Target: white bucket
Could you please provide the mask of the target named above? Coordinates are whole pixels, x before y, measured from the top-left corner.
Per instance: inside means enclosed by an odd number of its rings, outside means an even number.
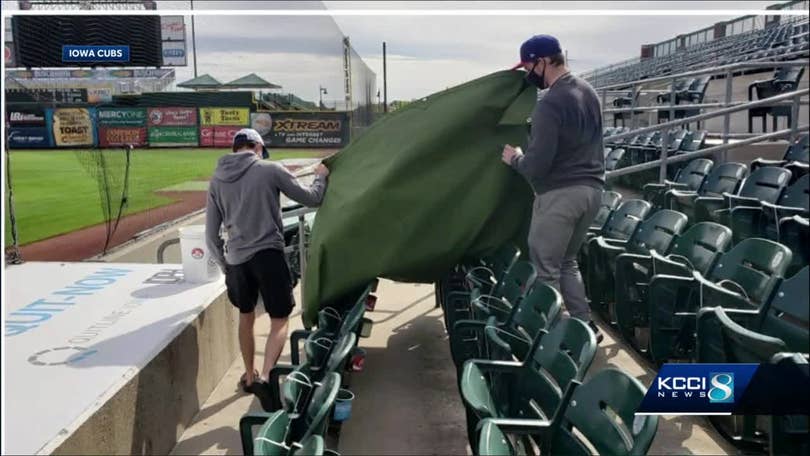
[[[214,260],[206,245],[205,238],[205,225],[194,225],[179,228],[181,254],[184,276],[186,282],[195,283],[204,283],[213,281],[219,279],[221,272],[219,267]]]

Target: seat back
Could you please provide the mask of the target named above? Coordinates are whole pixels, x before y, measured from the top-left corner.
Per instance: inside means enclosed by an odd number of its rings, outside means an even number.
[[[343,335],[335,341],[332,349],[326,362],[323,366],[324,373],[333,372],[340,372],[342,367],[351,351],[354,347],[356,343],[357,337],[356,333],[352,332]]]
[[[776,69],[773,80],[781,82],[789,82],[797,85],[802,76],[804,71],[804,67],[780,67]]]
[[[680,150],[685,140],[686,141],[691,141],[692,134],[688,130],[680,128],[674,128],[670,133],[670,142],[668,146],[668,151],[676,151]]]
[[[788,279],[783,280],[773,295],[771,301],[763,315],[760,331],[763,334],[783,340],[790,351],[805,352],[810,344],[810,337],[808,333],[808,326],[810,322],[810,292],[807,287],[810,282],[810,266],[805,266],[796,274]]]
[[[756,238],[749,238],[743,240],[729,251],[721,256],[716,266],[709,271],[708,280],[722,286],[729,281],[736,283],[743,290],[745,295],[751,303],[758,306],[766,300],[779,279],[784,276],[791,261],[792,254],[789,248],[781,244],[766,239]],[[732,291],[738,291],[737,286],[733,286]]]
[[[485,257],[484,262],[487,267],[491,270],[496,281],[500,281],[509,269],[516,263],[520,256],[520,249],[515,245],[510,243],[501,247],[490,256]]]
[[[321,383],[314,391],[308,407],[306,413],[303,418],[303,435],[298,436],[294,435],[292,439],[303,440],[312,435],[323,435],[325,428],[327,415],[333,406],[339,390],[341,381],[341,376],[335,372],[330,372],[325,375]]]
[[[732,232],[728,227],[712,222],[702,222],[694,225],[685,232],[674,241],[668,256],[670,260],[676,261],[685,259],[690,268],[705,275],[714,265],[722,254],[730,247],[732,239]]]
[[[573,318],[561,319],[548,333],[536,339],[516,381],[511,403],[512,411],[523,411],[522,418],[551,418],[542,412],[550,414],[558,407],[565,390],[570,381],[582,379],[596,354],[596,340],[593,332],[583,321]]]
[[[602,236],[609,239],[617,239],[624,240],[629,239],[640,222],[646,217],[652,206],[649,202],[638,199],[630,199],[622,202],[612,215],[601,231]]]
[[[697,78],[691,83],[689,87],[689,91],[693,95],[692,102],[698,102],[702,101],[704,97],[709,84],[711,79],[711,75],[705,75]]]
[[[712,160],[702,158],[698,158],[691,161],[683,168],[678,173],[675,180],[676,182],[687,185],[688,189],[693,191],[697,191],[703,182],[710,173],[714,165]]]
[[[514,310],[508,325],[507,330],[518,337],[509,341],[512,349],[512,354],[521,360],[525,359],[533,342],[538,336],[541,330],[550,328],[559,316],[562,305],[562,298],[559,292],[552,287],[544,283],[536,282],[532,289]]]
[[[616,148],[611,150],[605,158],[605,169],[608,171],[616,170],[625,153],[625,148]]]
[[[728,162],[716,166],[715,165],[698,190],[698,193],[702,196],[720,196],[724,193],[728,193],[735,194],[748,171],[748,166],[742,163]]]
[[[757,169],[749,177],[744,180],[738,194],[743,197],[750,198],[755,198],[765,202],[774,203],[778,200],[784,190],[789,184],[792,173],[788,169],[771,166],[766,166]]]
[[[549,454],[584,455],[591,454],[583,438],[587,440],[599,454],[622,455],[633,455],[646,454],[656,434],[658,423],[658,416],[635,416],[646,393],[646,388],[634,377],[614,367],[607,367],[597,373],[589,380],[577,388],[567,409],[560,429],[555,433]],[[575,428],[580,435],[574,433]]]
[[[604,226],[612,212],[612,211],[616,209],[621,201],[622,197],[620,193],[612,191],[604,191],[601,198],[600,206],[594,219],[591,225],[592,228],[600,229]]]
[[[784,191],[778,201],[778,205],[782,206],[803,208],[805,212],[810,212],[810,174],[805,174],[797,180]]]
[[[784,155],[784,160],[791,161],[796,161],[804,163],[810,162],[810,134],[803,134],[794,142],[789,145]]]
[[[810,220],[806,217],[795,215],[792,217],[788,217],[779,222],[780,233],[779,236],[779,242],[790,248],[793,253],[793,263],[790,268],[788,274],[793,273],[800,268],[810,263]]]
[[[692,133],[691,141],[683,141],[680,151],[690,152],[697,151],[704,147],[708,132],[704,130],[700,130]]]
[[[513,448],[509,440],[495,423],[490,420],[483,420],[481,429],[478,450],[478,454],[490,456],[509,456],[518,454]]]
[[[287,455],[289,450],[286,446],[286,441],[290,422],[289,415],[283,410],[278,410],[269,417],[259,430],[254,438],[253,445],[253,454],[257,455],[276,456],[282,456]]]
[[[300,442],[296,448],[290,453],[295,456],[299,455],[302,456],[322,456],[324,453],[324,442],[323,437],[316,435],[312,435]]]
[[[688,220],[687,216],[679,212],[666,209],[662,209],[654,213],[649,217],[641,222],[636,230],[628,240],[627,249],[627,253],[633,253],[646,254],[652,249],[661,252],[665,252],[669,251],[670,247],[676,236],[680,235],[687,224]]]
[[[536,269],[529,261],[518,261],[510,269],[496,288],[494,295],[504,298],[513,306],[517,304],[519,300],[529,289],[534,282],[537,274]]]

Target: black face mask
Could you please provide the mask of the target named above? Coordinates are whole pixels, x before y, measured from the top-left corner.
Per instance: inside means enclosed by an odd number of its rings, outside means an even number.
[[[537,75],[534,71],[540,60],[538,59],[533,66],[529,73],[525,76],[525,80],[530,83],[536,86],[541,90],[545,90],[546,86],[544,78],[545,70],[545,65],[541,75]]]

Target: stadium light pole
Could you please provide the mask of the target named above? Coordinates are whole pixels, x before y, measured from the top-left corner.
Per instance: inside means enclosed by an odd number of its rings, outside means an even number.
[[[388,113],[387,90],[387,61],[386,42],[383,42],[383,103],[384,113]]]
[[[194,73],[194,78],[198,78],[197,65],[196,43],[195,30],[195,17],[192,13],[191,17],[192,39],[192,45],[194,65],[193,67]],[[194,1],[190,0],[190,8],[193,12]]]

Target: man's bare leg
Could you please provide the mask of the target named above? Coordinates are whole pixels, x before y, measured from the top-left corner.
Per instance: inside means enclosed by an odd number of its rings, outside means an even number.
[[[274,367],[278,360],[285,344],[287,339],[288,327],[289,318],[271,318],[271,330],[266,342],[264,362],[262,373],[264,378],[269,378],[270,370]]]
[[[239,326],[238,330],[240,347],[245,367],[245,384],[248,386],[252,384],[254,380],[254,366],[255,346],[254,333],[255,311],[248,313],[240,313]]]

